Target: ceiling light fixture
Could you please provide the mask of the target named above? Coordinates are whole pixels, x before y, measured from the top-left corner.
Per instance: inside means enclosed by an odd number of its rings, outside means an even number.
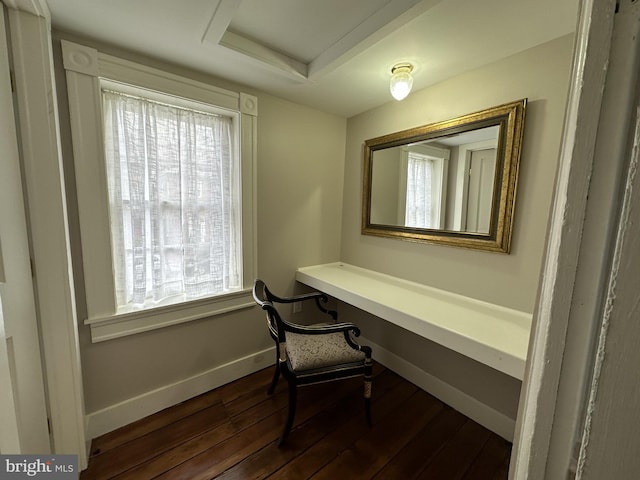
[[[391,71],[392,75],[390,83],[390,92],[395,99],[399,101],[404,99],[410,92],[412,87],[413,81],[411,74],[413,67],[410,63],[400,63],[392,67]]]

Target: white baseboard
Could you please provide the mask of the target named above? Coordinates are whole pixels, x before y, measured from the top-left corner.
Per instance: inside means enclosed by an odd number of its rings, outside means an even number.
[[[167,385],[97,411],[86,416],[87,438],[92,439],[188,399],[274,364],[275,354],[275,346],[219,366],[189,378]]]
[[[430,374],[413,364],[369,340],[361,337],[362,344],[371,346],[374,353],[374,360],[421,388],[440,400],[508,441],[512,442],[515,429],[515,420],[503,414]]]
[[[92,439],[176,404],[269,366],[273,364],[275,352],[272,347],[211,369],[189,378],[162,387],[105,408],[87,415],[87,438]],[[509,441],[513,441],[515,426],[515,420],[503,414],[419,368],[413,364],[367,339],[361,338],[362,343],[371,346],[374,352],[374,360],[383,365],[485,427]]]

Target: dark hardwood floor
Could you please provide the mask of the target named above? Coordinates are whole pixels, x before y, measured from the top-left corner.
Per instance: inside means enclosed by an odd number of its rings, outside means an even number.
[[[372,405],[373,427],[368,427],[365,421],[361,379],[352,379],[300,388],[295,426],[283,448],[275,446],[286,415],[286,384],[282,378],[274,396],[266,394],[272,373],[272,369],[266,369],[152,415],[94,440],[88,469],[81,474],[81,479],[168,479],[172,480],[225,479],[371,479],[506,480],[511,445],[504,440],[380,365],[376,364]]]

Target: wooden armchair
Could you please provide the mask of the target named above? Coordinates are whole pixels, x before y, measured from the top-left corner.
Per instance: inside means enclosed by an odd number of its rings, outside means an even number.
[[[254,283],[253,294],[255,301],[266,313],[269,331],[276,344],[276,363],[274,375],[267,393],[272,394],[281,374],[287,380],[289,397],[288,416],[278,446],[282,445],[289,433],[294,421],[298,386],[352,377],[360,375],[364,375],[364,388],[365,410],[367,422],[371,425],[371,415],[370,406],[372,371],[371,348],[357,344],[351,336],[360,336],[360,329],[352,323],[326,323],[307,326],[295,324],[283,320],[274,304],[314,301],[319,310],[330,317],[335,322],[337,318],[337,312],[328,310],[322,305],[327,303],[327,295],[317,292],[290,297],[278,297],[270,292],[262,280],[257,279]]]

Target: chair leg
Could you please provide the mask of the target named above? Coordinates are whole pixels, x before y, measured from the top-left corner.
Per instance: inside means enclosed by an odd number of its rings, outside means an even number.
[[[365,361],[364,388],[365,409],[367,424],[372,427],[371,405],[372,385],[372,362],[370,356]]]
[[[295,415],[296,410],[297,394],[297,386],[291,379],[288,383],[289,395],[288,416],[281,436],[278,442],[278,447],[282,446],[290,431],[292,427]]]
[[[365,376],[364,394],[365,408],[366,420],[368,425],[372,427],[371,404],[371,390],[372,388],[371,379],[367,379]]]
[[[277,384],[280,376],[280,365],[278,360],[276,360],[275,368],[273,377],[270,385],[268,389],[268,394],[270,395],[274,393]]]

